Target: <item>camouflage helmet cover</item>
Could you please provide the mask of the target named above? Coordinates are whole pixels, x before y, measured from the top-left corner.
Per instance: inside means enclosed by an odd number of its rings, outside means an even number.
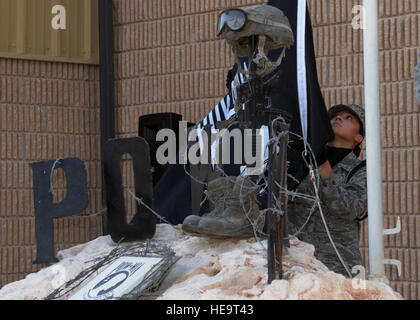
[[[363,108],[356,104],[341,104],[331,107],[328,111],[328,115],[330,119],[338,113],[342,111],[346,111],[356,116],[361,127],[360,129],[360,133],[364,136],[365,136],[365,112]]]
[[[248,22],[242,30],[238,31],[233,31],[226,27],[221,35],[232,45],[239,45],[238,55],[245,58],[248,54],[247,42],[242,40],[254,35],[265,35],[267,38],[265,49],[268,51],[285,47],[288,47],[294,43],[294,36],[288,19],[281,10],[273,6],[262,4],[241,8],[247,15]]]

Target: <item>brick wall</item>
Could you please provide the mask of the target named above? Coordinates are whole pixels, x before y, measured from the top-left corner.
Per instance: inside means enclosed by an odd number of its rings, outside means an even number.
[[[88,174],[89,206],[81,216],[96,212],[101,208],[100,192],[99,85],[99,68],[94,66],[8,59],[0,58],[0,286],[24,277],[28,273],[36,271],[43,266],[31,264],[36,255],[35,238],[31,162],[78,156],[85,162]],[[224,8],[262,3],[258,0],[114,0],[115,53],[116,133],[118,137],[137,136],[138,118],[142,115],[160,112],[180,112],[186,121],[198,122],[213,107],[226,92],[225,83],[226,72],[232,66],[233,58],[229,46],[215,37],[217,15]],[[402,233],[385,239],[385,257],[402,260],[404,274],[399,278],[394,267],[385,267],[392,286],[408,299],[420,299],[420,235],[420,171],[419,167],[420,145],[420,108],[415,99],[412,78],[420,47],[420,0],[380,0],[380,47],[383,165],[383,196],[386,228],[394,227],[397,215],[402,218]],[[308,0],[313,26],[319,79],[327,106],[343,102],[355,102],[363,105],[363,32],[351,29],[352,7],[362,1],[338,0]],[[55,241],[57,250],[93,239],[102,234],[101,216],[88,218],[76,217],[63,218],[55,220]],[[54,170],[53,181],[57,202],[64,198],[65,182],[61,170]],[[124,186],[133,187],[131,165],[127,158],[123,163]],[[368,257],[367,222],[363,223],[361,245],[367,268]],[[127,196],[128,221],[135,212],[135,202]]]
[[[138,117],[145,114],[160,112],[180,112],[187,121],[197,122],[213,107],[226,92],[225,77],[233,62],[233,57],[228,46],[215,37],[217,14],[225,8],[266,2],[254,0],[114,0],[116,88],[116,132],[119,137],[137,135]],[[420,263],[420,171],[419,167],[420,145],[420,108],[415,99],[413,87],[413,69],[417,62],[417,55],[420,51],[420,0],[379,0],[380,10],[380,50],[383,164],[383,196],[386,229],[394,227],[398,215],[402,220],[402,233],[385,238],[385,257],[399,259],[403,265],[403,275],[399,278],[394,267],[386,266],[386,272],[393,288],[403,294],[406,299],[419,299]],[[320,85],[327,105],[353,102],[363,105],[363,35],[361,30],[352,30],[352,6],[361,4],[361,0],[308,0],[312,22]],[[368,271],[368,253],[367,222],[362,227],[362,251]],[[128,186],[133,184],[127,174],[123,182]],[[127,199],[132,213],[134,209],[134,201]],[[128,173],[129,162],[123,166]]]
[[[88,208],[78,216],[55,219],[54,226],[55,252],[93,239],[102,234],[101,217],[80,217],[99,211],[101,207],[100,143],[99,112],[99,68],[95,66],[0,58],[0,287],[8,283],[23,278],[29,273],[37,271],[45,265],[36,265],[32,263],[36,257],[35,222],[34,215],[32,171],[28,163],[70,157],[78,157],[84,161],[87,172],[89,200]],[[62,169],[56,169],[53,175],[54,199],[57,203],[65,198],[65,179]]]

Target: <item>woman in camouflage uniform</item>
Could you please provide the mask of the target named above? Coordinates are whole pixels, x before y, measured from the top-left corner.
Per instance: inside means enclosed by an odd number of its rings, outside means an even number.
[[[360,145],[364,138],[364,110],[356,105],[338,105],[331,108],[328,113],[334,133],[334,139],[327,144],[324,159],[319,167],[320,181],[318,191],[322,210],[331,236],[339,253],[347,266],[347,270],[343,265],[330,241],[318,207],[313,205],[313,200],[297,197],[289,197],[288,212],[288,222],[289,234],[294,234],[299,231],[298,238],[315,246],[315,256],[331,270],[349,277],[353,266],[363,264],[359,248],[359,242],[360,220],[367,216],[367,202],[366,169],[363,162],[357,159],[360,153]],[[306,177],[298,187],[295,192],[314,195],[314,188],[310,178]],[[313,207],[315,209],[308,221],[308,215]]]

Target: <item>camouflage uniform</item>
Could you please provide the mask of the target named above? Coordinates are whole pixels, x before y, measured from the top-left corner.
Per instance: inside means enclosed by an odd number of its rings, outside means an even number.
[[[331,177],[326,179],[320,179],[319,188],[319,195],[323,212],[332,238],[339,252],[351,272],[352,267],[356,265],[362,265],[362,260],[359,248],[359,238],[360,224],[359,219],[367,212],[366,166],[360,166],[361,162],[352,152],[333,167]],[[311,218],[297,237],[303,241],[313,244],[315,248],[315,256],[326,265],[329,269],[347,276],[347,272],[341,263],[329,239],[317,205]],[[293,234],[303,226],[315,201],[301,198],[300,197],[289,198],[288,211],[288,222],[289,234]],[[312,182],[307,176],[298,187],[296,192],[311,195],[315,194]],[[352,173],[350,179],[347,178]]]
[[[414,70],[414,87],[416,95],[419,104],[420,102],[420,59],[419,61],[417,65]],[[419,53],[419,58],[420,58],[420,54]]]

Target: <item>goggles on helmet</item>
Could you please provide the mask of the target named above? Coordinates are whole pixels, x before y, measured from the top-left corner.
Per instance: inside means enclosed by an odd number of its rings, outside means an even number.
[[[280,27],[288,29],[292,32],[291,28],[285,24],[275,21],[269,20],[271,19],[262,18],[253,14],[246,13],[245,11],[240,9],[235,8],[233,9],[228,9],[224,11],[219,15],[219,19],[216,34],[216,36],[220,36],[226,26],[233,31],[240,31],[245,27],[249,20],[252,21],[263,24],[276,27]]]
[[[219,36],[222,32],[224,30],[225,26],[227,26],[233,31],[238,31],[244,28],[246,24],[248,21],[247,15],[243,10],[239,9],[227,9],[220,14],[219,17],[218,25],[216,35]]]

